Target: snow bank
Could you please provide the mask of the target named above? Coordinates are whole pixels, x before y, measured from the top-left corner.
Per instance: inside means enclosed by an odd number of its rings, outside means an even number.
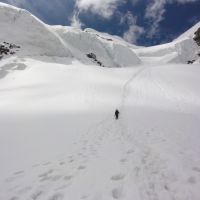
[[[84,31],[77,29],[69,27],[53,26],[53,30],[57,32],[62,39],[74,49],[75,49],[74,54],[77,54],[74,56],[82,55],[82,59],[86,61],[86,54],[92,53],[95,54],[97,58],[104,66],[109,67],[124,67],[129,66],[136,65],[140,64],[140,60],[135,53],[133,49],[128,46],[124,41],[117,39],[117,38],[107,34],[103,34],[96,31],[92,31],[91,29],[87,29]]]
[[[63,46],[63,45],[58,37],[50,31],[46,25],[37,18],[29,13],[28,11],[10,6],[6,4],[0,3],[0,26],[1,30],[0,35],[0,40],[1,42],[5,41],[11,43],[21,46],[21,51],[17,54],[22,55],[37,55],[58,56],[71,56],[70,50]]]
[[[135,50],[137,54],[143,62],[146,58],[149,61],[155,63],[153,64],[160,63],[164,63],[162,64],[171,63],[182,63],[186,64],[189,61],[198,59],[198,57],[197,52],[198,52],[200,48],[198,46],[192,38],[183,38],[183,39],[171,42],[171,43],[164,44],[156,46],[137,49]]]
[[[160,63],[166,64],[167,63],[182,63],[186,64],[189,61],[194,60],[198,61],[199,59],[198,52],[199,54],[200,49],[199,47],[193,39],[194,35],[194,33],[200,26],[200,22],[198,23],[175,40],[169,43],[155,46],[151,47],[147,47],[141,48],[135,50],[137,54],[143,62],[144,63],[147,61],[155,64]]]
[[[1,26],[0,40],[1,42],[5,41],[11,43],[13,43],[22,47],[18,55],[36,55],[59,56],[73,57],[85,63],[95,64],[102,63],[102,66],[111,67],[123,67],[135,65],[139,64],[140,60],[134,52],[134,46],[127,43],[121,39],[104,34],[89,30],[82,31],[77,29],[66,27],[61,27],[57,26],[53,27],[45,24],[25,10],[16,8],[2,3],[0,3],[0,28]],[[98,62],[96,63],[89,59],[86,55],[92,53],[96,55]]]

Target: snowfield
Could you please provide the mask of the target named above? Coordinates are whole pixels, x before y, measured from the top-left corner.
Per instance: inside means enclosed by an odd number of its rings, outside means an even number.
[[[138,47],[130,44],[117,37],[87,29],[83,31],[71,27],[51,26],[45,24],[26,11],[0,3],[0,44],[8,43],[20,46],[14,54],[4,54],[0,62],[0,200],[116,200],[200,200],[200,88],[200,66],[197,54],[199,47],[193,42],[192,35],[196,29],[191,29],[176,40],[170,43],[153,47]],[[117,108],[120,112],[119,120],[115,120],[114,112]],[[189,59],[196,59],[195,64],[190,65],[186,64]]]

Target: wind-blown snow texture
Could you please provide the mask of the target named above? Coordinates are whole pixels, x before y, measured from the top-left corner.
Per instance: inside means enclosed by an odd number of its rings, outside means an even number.
[[[193,40],[193,35],[199,24],[171,43],[147,48],[135,46],[127,43],[120,38],[88,29],[83,31],[70,27],[48,26],[26,11],[0,3],[0,43],[14,53],[3,54],[0,63],[0,200],[76,200],[80,199],[93,200],[186,200],[200,200],[200,174],[200,89],[200,67],[198,54],[199,48]],[[119,120],[114,119],[115,108],[120,110]],[[195,60],[195,64],[187,65],[188,60]]]

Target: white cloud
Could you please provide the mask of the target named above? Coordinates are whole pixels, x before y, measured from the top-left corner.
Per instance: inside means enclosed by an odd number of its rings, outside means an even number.
[[[137,40],[140,36],[140,35],[144,33],[144,29],[141,27],[137,25],[131,25],[127,31],[123,34],[123,38],[128,42],[136,44]]]
[[[138,38],[144,33],[144,31],[143,27],[137,25],[137,17],[135,17],[131,14],[133,13],[127,12],[121,20],[121,23],[125,23],[128,24],[129,27],[127,31],[124,32],[123,37],[126,41],[132,43],[136,43]]]
[[[149,20],[150,22],[151,27],[150,28],[148,31],[147,36],[150,38],[152,38],[155,34],[159,32],[159,27],[160,23],[164,18],[164,14],[166,10],[165,9],[166,4],[175,3],[182,3],[180,4],[187,3],[191,3],[199,0],[151,0],[149,4],[147,5],[146,9],[145,18]]]
[[[79,17],[79,13],[76,11],[75,11],[71,19],[71,26],[77,28],[81,29],[83,25],[84,24],[80,21]]]
[[[114,13],[117,9],[117,7],[121,4],[120,2],[122,1],[118,0],[75,0],[75,6],[74,13],[71,19],[71,26],[79,28],[81,28],[83,25],[79,17],[79,13],[86,14],[88,10],[89,11],[102,17],[106,19],[109,19]],[[127,0],[123,0],[124,2]]]
[[[89,10],[90,11],[101,16],[105,18],[110,18],[113,14],[117,8],[120,4],[126,1],[127,0],[76,0],[76,4],[77,8],[80,12]]]

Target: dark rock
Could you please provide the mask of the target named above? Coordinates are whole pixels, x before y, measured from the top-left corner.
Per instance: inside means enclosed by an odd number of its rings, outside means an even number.
[[[198,28],[198,30],[193,34],[195,34],[194,38],[193,38],[195,42],[196,42],[199,47],[200,45],[200,28]]]
[[[91,59],[95,62],[100,66],[103,66],[104,67],[102,63],[98,60],[96,55],[94,53],[93,53],[86,54],[87,57]]]
[[[13,55],[18,51],[20,51],[17,49],[21,48],[20,46],[10,43],[4,41],[1,45],[0,43],[0,59],[2,59],[4,55]]]
[[[96,60],[96,55],[94,53],[91,53],[87,54],[88,59],[89,58],[93,58],[92,59]]]
[[[191,60],[187,61],[187,64],[192,64],[196,61],[194,60]]]
[[[97,61],[97,64],[101,66],[102,66],[102,63],[99,61]]]

